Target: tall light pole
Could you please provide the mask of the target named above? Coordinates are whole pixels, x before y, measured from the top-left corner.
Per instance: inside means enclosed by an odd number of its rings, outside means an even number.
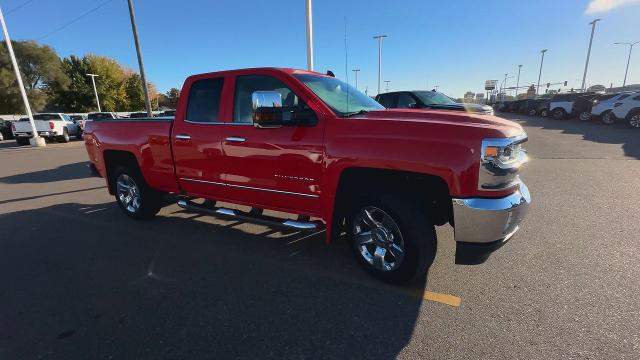
[[[548,51],[547,49],[543,49],[539,52],[541,52],[541,60],[539,74],[536,90],[536,95],[539,95],[539,88],[541,77],[542,68],[544,60],[545,53]]]
[[[355,87],[357,90],[358,86],[358,74],[360,71],[360,69],[355,69],[351,70],[355,73]]]
[[[592,45],[596,24],[597,22],[601,20],[602,19],[596,19],[589,23],[592,26],[590,38],[587,55],[585,67],[582,81],[581,90],[582,91],[586,90],[585,89],[585,85],[587,73]]]
[[[312,71],[314,67],[313,60],[313,30],[312,7],[312,0],[306,0],[306,24],[307,46],[307,70]]]
[[[384,91],[389,92],[389,85],[390,81],[388,80],[384,81],[385,82],[386,90]]]
[[[46,146],[44,139],[38,135],[28,99],[23,83],[21,75],[13,49],[11,41],[5,22],[4,17],[0,7],[0,21],[4,35],[5,40],[14,71],[20,91],[30,124],[33,136],[30,140],[30,144],[33,146],[42,147]]]
[[[381,56],[382,48],[382,40],[388,36],[386,35],[377,35],[372,38],[379,40],[378,41],[378,94],[380,94],[381,88],[381,60],[382,54]]]
[[[518,65],[518,71],[517,82],[515,92],[516,101],[517,100],[518,90],[519,85],[519,81],[521,70],[521,69],[523,65]]]
[[[502,95],[503,101],[506,97],[506,83],[508,75],[508,73],[505,73],[505,76],[502,88]]]
[[[617,42],[613,44],[620,45],[629,45],[629,52],[628,59],[625,72],[623,84],[623,89],[626,85],[626,82],[629,66],[632,50],[634,45],[640,43],[640,41],[637,41],[633,43],[625,42]]]
[[[152,117],[152,110],[148,90],[148,84],[146,78],[144,67],[138,36],[137,28],[132,1],[133,0],[128,0],[128,5],[132,27],[133,34],[137,55],[139,66],[140,73],[145,100],[145,105],[148,117]]]
[[[95,96],[98,110],[98,112],[101,112],[101,108],[100,106],[98,94],[95,81],[95,77],[99,77],[99,75],[95,74],[84,74],[87,76],[91,77],[92,82]]]

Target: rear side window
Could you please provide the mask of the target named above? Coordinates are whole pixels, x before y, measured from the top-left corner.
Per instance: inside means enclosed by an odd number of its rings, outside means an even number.
[[[378,103],[379,103],[386,108],[395,108],[397,103],[396,98],[397,100],[397,94],[380,94],[378,98]]]
[[[224,82],[223,78],[196,80],[190,87],[187,108],[186,120],[193,122],[208,123],[219,121],[220,99]]]
[[[414,98],[408,93],[400,93],[398,96],[398,100],[397,107],[400,108],[410,108],[412,105],[415,106],[416,102]]]

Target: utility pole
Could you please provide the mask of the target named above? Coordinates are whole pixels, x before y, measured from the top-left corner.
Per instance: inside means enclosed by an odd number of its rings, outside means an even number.
[[[592,26],[590,38],[587,55],[586,61],[583,78],[582,81],[581,91],[584,92],[585,88],[585,84],[587,73],[592,45],[596,24],[597,22],[601,20],[602,19],[596,19],[589,23]]]
[[[358,74],[360,71],[360,69],[355,69],[351,70],[355,73],[355,86],[357,90],[358,87]]]
[[[518,90],[519,85],[519,81],[521,70],[521,69],[523,65],[518,65],[518,71],[517,82],[515,92],[516,101],[517,100]]]
[[[146,110],[148,117],[152,117],[152,110],[148,90],[148,84],[146,78],[142,56],[139,42],[136,22],[134,12],[132,0],[128,0],[128,5],[132,27],[133,34],[137,55],[139,66],[140,73],[145,100],[145,104]]]
[[[95,77],[96,77],[100,76],[96,74],[84,74],[87,76],[91,77],[92,82],[95,96],[98,110],[98,112],[101,112],[101,109],[99,101],[98,94],[95,81]]]
[[[389,85],[390,81],[389,80],[385,80],[387,81],[384,81],[386,86],[386,90],[384,91],[389,92]]]
[[[378,41],[378,94],[380,94],[381,86],[381,60],[382,54],[381,56],[382,48],[382,40],[388,36],[386,35],[377,35],[372,38],[379,40]]]
[[[627,76],[630,62],[630,60],[633,47],[634,46],[639,43],[640,43],[640,41],[637,41],[633,43],[625,42],[617,42],[613,44],[618,45],[629,45],[629,50],[628,59],[625,72],[623,84],[623,89],[626,85]]]
[[[536,90],[536,95],[539,95],[539,88],[541,77],[542,68],[544,60],[545,53],[548,51],[547,49],[543,49],[539,52],[541,52],[541,60],[539,74]]]
[[[307,46],[307,70],[312,71],[314,67],[313,58],[313,30],[312,7],[312,0],[306,0],[306,24]]]
[[[39,135],[37,131],[26,92],[23,83],[21,75],[13,49],[10,37],[9,35],[1,8],[0,9],[0,21],[4,35],[8,51],[20,91],[30,124],[33,136],[30,140],[30,145],[37,147],[45,147],[46,145],[45,140],[41,137]]]
[[[509,74],[505,73],[505,76],[502,88],[502,99],[504,100],[506,97],[506,83],[508,75]]]

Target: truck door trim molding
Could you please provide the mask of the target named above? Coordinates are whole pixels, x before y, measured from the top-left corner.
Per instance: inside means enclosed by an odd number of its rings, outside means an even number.
[[[223,186],[253,190],[269,192],[284,194],[305,197],[314,198],[318,198],[318,195],[301,193],[285,191],[272,189],[261,188],[242,185],[230,184],[218,182],[209,181],[187,178],[180,178],[180,180],[190,182],[201,183],[213,185]]]

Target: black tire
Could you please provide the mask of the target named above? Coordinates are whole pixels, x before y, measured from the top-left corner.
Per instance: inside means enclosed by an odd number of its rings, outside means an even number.
[[[354,200],[346,220],[348,239],[351,244],[358,262],[374,277],[381,281],[397,285],[409,282],[426,274],[434,259],[437,249],[437,240],[434,226],[430,217],[427,212],[426,201],[421,203],[408,196],[399,196],[399,194],[385,194],[377,193],[377,196],[366,194]],[[365,259],[362,250],[362,246],[358,241],[356,236],[358,229],[364,233],[359,221],[360,216],[365,208],[370,209],[374,208],[389,216],[397,226],[400,236],[394,236],[393,239],[401,239],[403,245],[402,258],[398,265],[388,270],[379,270],[369,261]],[[376,256],[370,253],[374,248],[378,249],[377,241],[373,235],[376,231],[371,226],[368,229],[373,242],[368,245],[364,245],[367,254],[371,255],[372,260]],[[390,247],[388,250],[395,263],[396,259]],[[393,233],[392,230],[384,233]],[[389,257],[385,255],[383,259]]]
[[[590,111],[583,111],[579,113],[578,117],[580,121],[585,122],[586,122],[591,120],[591,115]]]
[[[0,141],[4,141],[4,136],[0,131]]]
[[[565,110],[561,108],[557,108],[552,111],[552,117],[556,120],[561,120],[565,118],[566,116],[567,115]]]
[[[632,128],[636,129],[640,129],[640,111],[636,111],[627,116],[627,124]]]
[[[113,187],[116,201],[123,212],[128,216],[135,219],[145,219],[150,218],[156,215],[162,207],[162,193],[152,189],[146,183],[138,168],[130,166],[128,167],[121,167],[117,168],[110,177],[111,185]],[[139,197],[138,206],[128,205],[119,191],[118,181],[129,178],[133,181],[137,188],[135,194]]]
[[[63,133],[62,135],[57,137],[58,142],[68,143],[70,140],[70,136],[69,136],[67,128],[63,128]]]
[[[601,122],[606,125],[610,125],[615,123],[615,116],[612,112],[611,110],[606,110],[608,111],[603,112],[601,118]]]
[[[534,116],[536,115],[536,111],[535,109],[531,109],[528,111],[528,115],[530,116]]]
[[[83,138],[83,133],[82,129],[78,128],[78,130],[76,136],[75,136],[77,140],[82,140]]]
[[[547,117],[548,115],[549,110],[547,109],[542,109],[540,112],[540,116],[543,117]]]
[[[22,146],[28,145],[29,143],[29,138],[21,137],[16,137],[16,141],[17,145]]]

